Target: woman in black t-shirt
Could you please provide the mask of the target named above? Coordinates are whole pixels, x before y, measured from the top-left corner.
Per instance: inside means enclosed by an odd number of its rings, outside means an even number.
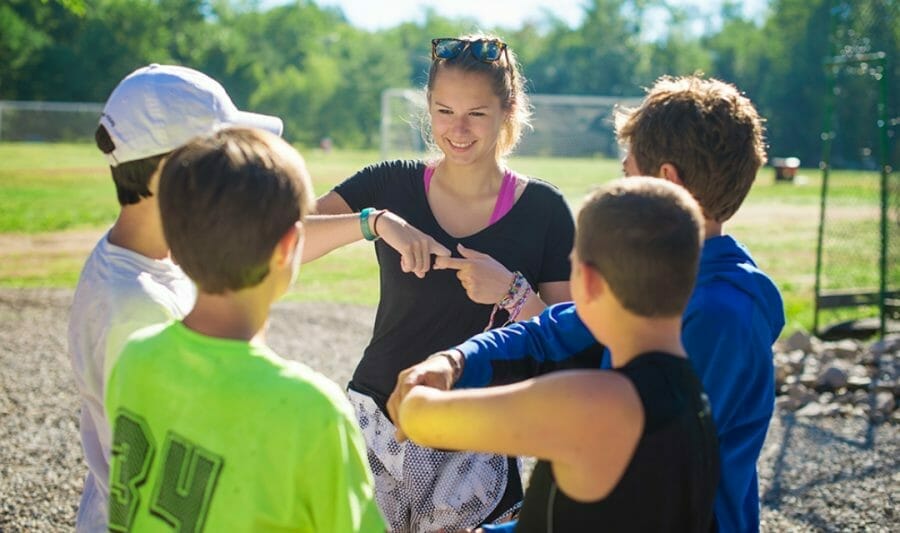
[[[501,40],[478,35],[456,39],[434,39],[432,43],[432,64],[426,89],[432,143],[441,153],[434,161],[389,161],[365,168],[317,200],[319,215],[360,215],[362,234],[374,242],[380,269],[381,294],[373,335],[348,388],[368,445],[370,462],[376,481],[376,499],[392,530],[413,531],[457,530],[512,515],[518,507],[522,494],[515,460],[491,454],[447,453],[395,441],[395,429],[386,415],[386,403],[400,371],[487,328],[537,315],[549,304],[569,300],[569,254],[573,245],[574,224],[565,200],[556,188],[538,179],[521,176],[506,167],[504,159],[514,148],[528,123],[529,107],[513,52]],[[322,247],[308,240],[304,261],[319,256],[341,239],[360,238],[347,234]]]

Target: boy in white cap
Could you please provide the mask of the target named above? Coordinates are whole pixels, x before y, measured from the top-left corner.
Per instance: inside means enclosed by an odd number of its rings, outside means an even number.
[[[178,266],[168,258],[169,249],[163,234],[156,194],[158,182],[157,167],[164,157],[196,136],[210,134],[229,126],[255,127],[280,135],[283,129],[280,118],[239,111],[220,83],[200,72],[184,67],[153,64],[135,71],[120,82],[106,102],[95,137],[97,145],[108,159],[121,208],[115,223],[96,245],[82,270],[72,305],[68,333],[69,355],[82,402],[81,425],[82,444],[89,469],[76,521],[76,530],[80,532],[107,531],[107,521],[110,430],[104,412],[104,377],[128,336],[142,327],[184,316],[192,308],[196,295],[193,285]]]

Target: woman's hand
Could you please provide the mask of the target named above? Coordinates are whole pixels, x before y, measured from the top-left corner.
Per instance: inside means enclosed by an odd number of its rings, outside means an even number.
[[[461,372],[464,359],[461,353],[454,350],[436,353],[421,362],[400,372],[398,376],[395,388],[387,403],[388,414],[397,429],[395,437],[398,442],[405,441],[406,437],[402,430],[399,417],[400,405],[407,395],[414,387],[422,385],[442,390],[450,390]]]
[[[431,237],[409,224],[402,218],[391,212],[386,210],[375,219],[372,230],[401,255],[401,268],[403,272],[411,272],[421,279],[431,269],[431,254],[441,257],[449,257],[452,252]]]
[[[470,299],[474,302],[482,304],[496,304],[507,295],[514,275],[500,263],[489,255],[465,247],[460,243],[457,249],[463,258],[439,257],[435,260],[434,269],[457,269],[457,276]]]

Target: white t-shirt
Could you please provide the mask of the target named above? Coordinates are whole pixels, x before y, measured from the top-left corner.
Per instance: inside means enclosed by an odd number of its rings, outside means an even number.
[[[76,530],[80,532],[107,532],[108,475],[110,448],[110,429],[104,413],[105,379],[126,339],[137,330],[153,324],[183,317],[193,307],[196,297],[196,289],[179,267],[170,260],[155,260],[110,243],[106,233],[100,240],[87,260],[81,273],[71,309],[68,333],[69,355],[82,402],[80,429],[83,449],[89,469],[76,522]]]

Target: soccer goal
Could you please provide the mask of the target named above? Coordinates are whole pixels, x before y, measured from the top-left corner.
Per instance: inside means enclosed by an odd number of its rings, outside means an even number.
[[[616,140],[614,128],[614,114],[617,107],[633,107],[640,104],[641,97],[532,94],[530,98],[533,109],[532,123],[533,129],[526,130],[516,151],[517,155],[553,157],[620,157],[620,149]],[[382,92],[381,119],[381,159],[391,159],[409,157],[419,157],[427,151],[424,128],[425,100],[424,92],[420,90],[393,88]]]
[[[99,103],[47,102],[33,101],[0,101],[0,142],[92,142],[103,106]]]

